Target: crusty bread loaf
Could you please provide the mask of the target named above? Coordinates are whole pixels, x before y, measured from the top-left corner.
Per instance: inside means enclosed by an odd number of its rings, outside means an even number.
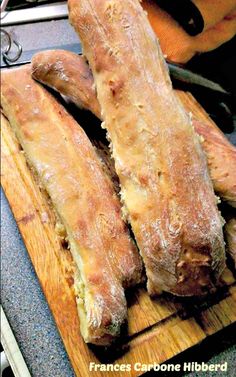
[[[96,95],[93,78],[91,72],[87,63],[85,63],[84,57],[75,54],[68,51],[49,50],[38,53],[33,57],[32,64],[32,74],[35,79],[58,91],[62,95],[66,96],[74,103],[78,106],[91,111],[95,115],[102,120],[101,111]],[[236,149],[227,139],[220,129],[212,123],[206,124],[193,118],[192,122],[195,130],[199,135],[203,136],[203,141],[202,145],[207,157],[208,166],[214,189],[221,199],[228,202],[231,206],[236,207]],[[188,113],[191,109],[186,108]],[[59,65],[60,71],[57,70]]]
[[[58,91],[65,96],[79,107],[91,110],[96,116],[100,116],[100,107],[96,97],[95,87],[92,74],[86,61],[83,57],[71,52],[63,50],[49,50],[38,53],[33,57],[31,67],[32,65],[32,74],[35,79]]]
[[[151,295],[164,291],[179,295],[200,295],[212,289],[225,267],[225,254],[221,220],[217,208],[212,185],[208,173],[205,157],[197,136],[194,131],[189,118],[173,91],[166,65],[154,33],[138,0],[68,0],[70,21],[78,33],[83,46],[83,50],[92,70],[104,121],[103,126],[107,129],[115,162],[115,168],[120,180],[122,201],[145,264],[148,281],[147,288]]]
[[[1,99],[3,110],[25,152],[26,158],[37,174],[41,183],[46,190],[65,230],[72,255],[78,269],[75,279],[75,289],[81,326],[81,331],[85,341],[100,345],[107,345],[118,335],[127,315],[126,301],[123,289],[140,281],[142,268],[141,259],[133,242],[129,236],[127,228],[121,218],[120,204],[110,181],[104,174],[99,160],[92,145],[84,132],[76,122],[54,98],[40,85],[31,78],[31,68],[26,66],[23,68],[1,72]]]
[[[236,150],[235,146],[231,144],[219,128],[212,123],[206,126],[203,122],[193,119],[194,130],[203,137],[202,145],[207,157],[208,166],[214,189],[216,193],[220,196],[222,200],[226,202],[233,207],[236,208]]]

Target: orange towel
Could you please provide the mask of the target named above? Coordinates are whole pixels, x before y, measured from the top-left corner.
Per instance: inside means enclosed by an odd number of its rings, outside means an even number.
[[[145,10],[147,11],[149,20],[153,28],[159,39],[163,53],[167,56],[167,60],[179,63],[185,63],[189,60],[196,54],[213,50],[232,38],[236,33],[236,0],[195,0],[193,1],[200,11],[204,20],[204,28],[202,32],[196,36],[190,36],[185,31],[171,16],[157,5],[155,1],[151,0],[143,0],[142,4]]]

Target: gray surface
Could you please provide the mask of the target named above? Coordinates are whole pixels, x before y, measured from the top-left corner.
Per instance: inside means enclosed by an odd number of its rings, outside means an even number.
[[[68,44],[74,42],[78,42],[78,38],[74,30],[67,19],[59,20],[45,22],[39,22],[32,24],[18,25],[14,26],[4,27],[12,36],[16,40],[21,44],[24,50],[30,50],[36,48],[40,48],[54,46],[60,46],[64,44]]]
[[[2,205],[2,240],[1,244],[2,250],[2,273],[1,277],[2,281],[2,304],[33,377],[72,377],[73,373],[62,343],[54,322],[40,287],[27,253],[18,231],[17,226],[13,218],[5,197],[1,193]],[[7,28],[22,45],[24,50],[28,50],[72,43],[76,43],[78,40],[73,30],[66,19],[57,21],[38,23],[31,25],[22,25]],[[216,362],[228,361],[230,368],[229,372],[225,373],[213,373],[207,375],[214,376],[223,377],[227,376],[232,377],[236,376],[235,371],[233,368],[236,348],[226,344],[225,350],[212,358],[208,358],[209,362],[215,363]],[[195,372],[187,375],[190,377],[201,377],[206,375]],[[197,350],[201,351],[201,347]]]
[[[4,27],[4,28],[10,35],[12,39],[20,43],[23,49],[23,52],[31,50],[48,48],[48,49],[70,44],[73,43],[78,43],[78,38],[74,30],[66,19],[52,21],[39,22],[32,24],[27,24]],[[10,57],[14,57],[17,52],[17,48],[13,43],[11,50]],[[5,47],[6,41],[3,37],[2,42],[2,47]],[[2,63],[2,55],[1,57],[1,65]]]
[[[36,276],[32,265],[20,235],[15,221],[10,210],[6,199],[1,190],[1,223],[2,227],[1,244],[2,253],[1,260],[2,306],[7,316],[11,326],[30,371],[34,377],[70,377],[74,376],[60,337]]]

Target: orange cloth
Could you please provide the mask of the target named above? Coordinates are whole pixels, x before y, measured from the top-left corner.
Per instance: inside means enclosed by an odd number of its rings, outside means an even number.
[[[218,47],[222,44],[231,39],[236,33],[236,0],[195,0],[193,1],[200,11],[204,20],[204,31],[196,36],[189,36],[182,27],[166,12],[160,8],[158,6],[154,0],[143,0],[142,2],[143,7],[147,11],[149,20],[154,30],[158,37],[163,52],[167,57],[168,60],[179,63],[185,63],[192,58],[195,54],[210,51]]]

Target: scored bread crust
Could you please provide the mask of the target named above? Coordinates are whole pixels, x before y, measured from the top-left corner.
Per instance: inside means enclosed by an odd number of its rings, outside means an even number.
[[[92,70],[96,86],[98,100],[102,110],[103,126],[107,129],[115,164],[116,171],[120,179],[122,200],[145,265],[148,280],[147,287],[150,294],[156,294],[163,290],[178,295],[200,295],[210,291],[215,285],[225,266],[225,255],[221,219],[218,211],[211,181],[208,174],[205,157],[198,138],[193,129],[190,120],[173,91],[166,65],[154,33],[138,0],[128,0],[124,2],[117,0],[68,0],[70,21],[78,33],[83,46],[83,52],[87,59]]]
[[[86,342],[102,345],[108,345],[120,332],[121,327],[127,316],[127,311],[124,288],[134,284],[140,281],[142,266],[140,257],[136,248],[128,233],[127,227],[121,218],[120,204],[110,181],[103,172],[101,164],[92,145],[83,130],[58,102],[40,85],[31,78],[31,67],[17,69],[1,72],[1,101],[3,110],[24,150],[27,160],[37,174],[42,185],[46,190],[61,221],[64,226],[72,255],[78,269],[75,279],[75,290],[82,334]]]
[[[87,63],[83,57],[68,51],[62,50],[48,50],[35,54],[32,60],[32,74],[35,79],[54,89],[71,100],[76,105],[90,111],[100,119],[102,120],[100,105],[97,100],[93,77],[90,69]],[[203,137],[202,145],[207,157],[208,166],[213,185],[215,191],[223,200],[228,202],[231,206],[236,207],[236,149],[227,139],[220,129],[211,122],[207,124],[194,118],[192,120],[195,131]],[[187,107],[185,111],[191,111]]]

